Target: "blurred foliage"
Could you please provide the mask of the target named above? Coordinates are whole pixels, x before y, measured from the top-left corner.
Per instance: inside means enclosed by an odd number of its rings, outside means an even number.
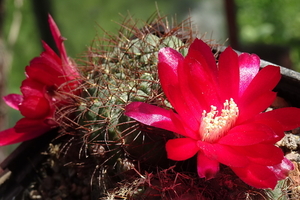
[[[250,44],[257,44],[259,43],[269,45],[279,45],[288,47],[290,50],[290,54],[293,64],[294,70],[300,71],[300,9],[298,0],[275,0],[277,1],[269,0],[236,0],[237,10],[237,20],[240,31],[240,40],[243,45]]]
[[[156,2],[163,15],[164,14],[173,16],[177,12],[178,20],[182,20],[186,16],[196,0],[182,1],[162,0],[145,0],[141,1],[131,0],[124,1],[120,0],[108,1],[104,0],[70,1],[52,0],[53,13],[52,14],[54,19],[57,23],[63,35],[67,40],[65,43],[69,57],[77,57],[89,47],[101,28],[110,32],[116,32],[119,26],[117,23],[122,22],[122,16],[127,16],[129,12],[135,18],[146,21],[157,9]],[[39,55],[42,50],[41,46],[39,33],[36,26],[31,4],[31,1],[24,1],[20,9],[22,21],[21,22],[19,35],[15,44],[9,51],[14,53],[11,72],[9,76],[8,88],[10,92],[18,92],[19,89],[15,85],[19,86],[24,77],[24,68],[32,58]],[[23,2],[20,0],[11,1],[6,1],[6,9],[4,33],[5,40],[9,37],[9,31],[12,25],[13,15],[17,8],[15,2]]]

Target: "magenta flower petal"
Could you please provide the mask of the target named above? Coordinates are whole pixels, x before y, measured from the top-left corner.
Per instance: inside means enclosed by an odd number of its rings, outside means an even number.
[[[38,57],[33,59],[30,63],[30,65],[26,67],[26,73],[29,78],[45,85],[55,85],[57,86],[65,82],[66,78],[62,76],[62,71],[58,71],[56,68],[61,67],[61,63],[55,62],[53,62],[41,57]],[[42,73],[45,76],[41,76]],[[57,57],[56,53],[54,56]]]
[[[206,156],[221,163],[231,167],[231,166],[236,167],[243,167],[247,166],[250,162],[249,159],[239,152],[235,150],[235,149],[225,145],[215,144],[211,144],[204,142],[200,141],[196,141],[198,146]]]
[[[300,112],[300,108],[288,107],[286,108],[282,108],[273,110],[268,112],[262,113],[260,115],[256,116],[256,120],[262,120],[267,119],[272,120],[281,124],[284,131],[286,131],[294,129],[298,127],[300,127],[300,118],[299,116]]]
[[[47,99],[33,96],[31,96],[27,98],[19,105],[19,109],[22,115],[30,119],[33,119],[42,118],[48,114],[50,110],[50,108],[49,103]]]
[[[19,110],[19,105],[23,100],[23,96],[18,94],[11,94],[4,96],[3,99],[7,105],[17,110]]]
[[[239,87],[240,91],[240,95],[244,93],[244,92],[248,87],[251,82],[254,78],[258,72],[260,67],[260,58],[256,55],[252,54],[252,55],[246,53],[242,53],[239,57],[240,78],[240,82]]]
[[[45,130],[43,129],[37,129],[36,131],[32,132],[16,132],[14,128],[10,128],[3,131],[0,131],[0,146],[8,145],[17,143],[32,139],[39,136],[43,134]]]
[[[148,104],[141,102],[134,102],[126,106],[126,108],[125,115],[126,115],[140,122],[150,126],[154,126],[155,127],[164,129],[178,133],[180,130],[179,131],[171,119],[171,112],[173,111],[166,110],[159,107]]]
[[[159,78],[163,89],[172,106],[176,109],[178,113],[183,116],[191,116],[190,118],[184,117],[184,120],[189,119],[185,123],[194,129],[199,126],[199,123],[192,113],[196,109],[191,109],[188,104],[182,104],[182,100],[183,94],[178,88],[179,87],[178,82],[178,72],[177,68],[182,64],[183,56],[176,51],[170,48],[164,48],[159,51],[158,58],[159,56],[158,70]]]
[[[22,83],[20,89],[23,95],[23,99],[27,97],[33,96],[36,97],[43,98],[45,95],[45,85],[44,85],[41,83],[31,79],[25,79]]]
[[[197,140],[200,138],[200,135],[196,133],[195,132],[194,130],[189,127],[191,126],[187,126],[184,122],[187,122],[183,120],[182,120],[181,116],[180,116],[176,113],[171,112],[171,119],[173,123],[176,127],[178,132],[175,132],[183,136],[191,138]]]
[[[49,125],[48,126],[47,121],[50,119],[35,119],[23,118],[18,121],[17,122],[14,128],[16,133],[24,133],[31,134],[31,133],[35,135],[35,134],[40,135],[40,133],[44,133],[48,131],[52,128],[53,128],[52,126],[56,127],[57,125],[54,126],[53,124]],[[28,136],[28,138],[31,138],[31,136]]]
[[[207,63],[207,66],[211,72],[211,73],[216,75],[217,73],[217,67],[214,56],[211,52],[211,48],[204,42],[201,40],[196,38],[189,48],[189,50],[188,55],[194,58],[199,62],[203,62],[197,59],[201,58],[198,56],[200,55],[202,59],[203,58],[205,59],[205,63]]]
[[[72,80],[77,79],[81,76],[80,75],[76,67],[72,61],[71,61],[67,55],[65,47],[63,42],[66,40],[66,39],[62,37],[60,31],[57,26],[51,15],[48,15],[48,20],[51,32],[53,36],[55,42],[60,54],[61,64],[62,67],[60,67],[62,71],[62,74],[66,75],[68,75],[64,77],[68,77],[68,80]],[[77,81],[73,81],[73,87],[79,84],[79,82]],[[48,48],[44,46],[46,51],[47,51]],[[46,46],[48,46],[47,43]]]
[[[279,180],[283,179],[287,177],[290,171],[294,169],[294,166],[292,162],[285,157],[284,158],[281,163],[277,164],[278,165],[268,166],[268,167],[273,173],[274,171],[274,173]]]
[[[247,184],[257,188],[262,188],[266,189],[269,188],[274,189],[276,185],[278,180],[273,171],[268,168],[268,167],[256,164],[251,164],[246,167],[237,168],[233,167],[232,170]]]
[[[52,34],[57,47],[60,53],[61,57],[62,60],[66,61],[68,60],[68,56],[67,56],[65,48],[63,42],[65,39],[62,37],[60,32],[55,22],[51,16],[52,15],[48,15],[48,21],[50,28]],[[66,64],[65,62],[64,64]]]
[[[176,83],[174,84],[178,84],[178,79],[176,79],[178,76],[177,68],[180,62],[181,62],[185,59],[184,58],[180,53],[175,50],[171,48],[166,47],[161,49],[160,50],[158,54],[159,65],[163,63],[167,69],[170,74],[171,81],[166,80],[168,79],[163,79],[164,81],[162,82],[166,81],[173,85],[172,82],[173,81]],[[164,67],[160,67],[159,71],[165,69]],[[163,74],[165,73],[163,72],[162,72]],[[164,85],[163,83],[161,84]],[[165,86],[161,86],[163,87]],[[172,79],[173,78],[175,79]]]
[[[180,90],[182,91],[183,97],[188,104],[190,102],[189,106],[192,106],[197,112],[197,117],[201,117],[202,111],[210,109],[210,106],[213,105],[220,107],[221,104],[219,96],[220,95],[217,78],[217,74],[215,66],[209,66],[204,57],[198,52],[189,51],[184,61],[183,65],[179,65],[178,69],[179,77]],[[196,98],[197,102],[198,103],[194,103]]]
[[[269,91],[257,97],[256,99],[245,106],[240,106],[240,113],[239,117],[237,121],[237,124],[243,123],[243,122],[264,111],[265,110],[273,103],[277,96],[275,92]]]
[[[274,139],[274,132],[270,127],[263,124],[255,123],[251,123],[249,124],[245,124],[237,126],[231,129],[228,133],[228,134],[221,138],[218,142],[220,144],[238,146],[246,146],[255,144],[263,142]]]
[[[219,162],[214,160],[212,160],[206,156],[206,155],[201,152],[199,152],[197,156],[197,171],[200,178],[206,178],[206,180],[209,180],[215,177],[216,174],[219,170]]]
[[[161,85],[168,99],[170,99],[170,103],[175,107],[177,107],[177,104],[173,102],[174,97],[175,98],[179,98],[180,95],[175,96],[172,98],[170,98],[169,87],[172,86],[178,87],[178,75],[177,68],[180,63],[183,59],[183,56],[176,51],[170,48],[163,48],[159,51],[158,56],[158,61],[159,59],[158,68],[158,72]]]
[[[260,144],[250,145],[252,146],[237,147],[237,149],[235,149],[245,156],[247,156],[249,160],[254,163],[266,166],[271,166],[279,164],[283,160],[284,156],[284,155],[281,149],[271,144],[267,144],[261,143]]]
[[[179,138],[177,139],[172,139],[167,141],[166,145],[166,149],[168,158],[173,160],[180,161],[188,159],[194,156],[199,150],[199,148],[198,148],[195,140],[188,138]]]
[[[238,59],[238,55],[229,47],[220,55],[219,60],[219,70],[218,79],[219,77],[220,90],[222,94],[223,99],[222,100],[224,101],[231,98],[237,99],[239,95],[240,72],[240,71]]]
[[[273,90],[274,88],[278,83],[281,77],[280,70],[278,67],[272,66],[268,66],[260,70],[246,89],[241,98],[239,101],[239,106],[243,107],[247,107],[249,103],[255,102],[257,98],[264,94]],[[266,77],[268,78],[266,81]]]
[[[193,116],[193,111],[198,109],[189,107],[189,103],[182,104],[182,97],[184,96],[183,91],[178,90],[179,86],[178,74],[178,70],[179,66],[183,64],[183,56],[176,51],[170,48],[164,48],[159,51],[158,57],[159,59],[158,68],[158,72],[161,85],[167,97],[172,105],[181,116],[186,116],[182,118],[186,125],[192,127],[190,128],[195,130],[199,127],[199,122],[197,118]],[[193,104],[196,106],[198,104]],[[191,99],[188,100],[191,101]]]
[[[281,123],[273,119],[261,117],[258,117],[261,119],[254,119],[253,123],[257,123],[261,124],[265,126],[268,126],[273,132],[273,139],[264,141],[264,143],[274,144],[280,140],[284,137],[284,130]],[[256,115],[259,116],[261,115]]]
[[[198,118],[194,115],[192,110],[198,105],[195,102],[194,106],[190,106],[190,102],[188,102],[182,103],[183,97],[183,93],[177,88],[173,86],[170,86],[169,89],[168,88],[170,98],[173,99],[173,104],[176,104],[177,112],[181,117],[182,121],[185,125],[186,126],[195,131],[196,130],[199,128],[200,120],[200,115]],[[180,97],[177,95],[181,94]]]

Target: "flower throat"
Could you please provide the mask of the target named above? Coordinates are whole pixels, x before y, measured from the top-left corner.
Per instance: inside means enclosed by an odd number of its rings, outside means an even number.
[[[209,142],[213,142],[217,140],[225,134],[232,126],[235,122],[238,116],[239,112],[238,106],[237,105],[233,100],[231,97],[230,101],[226,100],[224,104],[224,108],[221,110],[221,114],[219,116],[218,113],[217,107],[213,106],[211,106],[211,111],[207,113],[205,109],[202,113],[202,117],[201,124],[199,130],[200,135],[203,141]]]

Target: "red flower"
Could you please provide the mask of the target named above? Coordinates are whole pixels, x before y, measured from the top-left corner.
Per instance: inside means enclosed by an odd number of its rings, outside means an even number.
[[[59,56],[45,43],[43,41],[43,46],[45,50],[40,56],[31,60],[30,65],[25,68],[26,79],[23,81],[20,89],[23,95],[15,94],[9,94],[2,99],[11,107],[20,111],[24,117],[18,121],[14,127],[0,132],[0,145],[6,145],[25,141],[36,137],[46,132],[57,125],[53,118],[56,108],[67,103],[67,98],[64,98],[63,93],[76,94],[79,92],[75,90],[77,87],[79,82],[75,80],[80,77],[76,69],[76,66],[68,59],[63,42],[64,40],[59,30],[51,16],[49,14],[49,22],[51,31],[60,54]]]
[[[278,180],[282,179],[287,176],[287,172],[293,168],[292,163],[284,157],[282,150],[274,145],[278,141],[284,136],[284,131],[290,130],[300,126],[300,108],[284,108],[266,112],[262,112],[274,101],[276,94],[272,90],[281,78],[279,68],[274,66],[268,66],[259,71],[260,61],[258,56],[244,53],[239,56],[229,47],[220,55],[217,65],[210,48],[203,41],[196,39],[191,45],[185,58],[178,52],[170,48],[164,48],[159,51],[159,58],[158,71],[162,89],[176,112],[140,102],[133,102],[126,107],[126,115],[144,124],[168,130],[179,134],[183,137],[167,141],[166,148],[168,158],[177,161],[187,160],[197,154],[197,168],[198,174],[201,178],[212,179],[219,170],[219,163],[229,166],[245,183],[258,188],[274,188]]]

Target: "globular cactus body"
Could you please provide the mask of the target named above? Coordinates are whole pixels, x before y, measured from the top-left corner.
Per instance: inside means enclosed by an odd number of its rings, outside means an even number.
[[[198,177],[193,159],[180,163],[167,159],[165,148],[166,141],[179,136],[168,131],[143,125],[124,115],[125,106],[134,101],[146,102],[167,109],[173,109],[163,93],[159,81],[157,70],[158,52],[161,48],[170,47],[178,51],[183,55],[187,55],[187,50],[196,35],[189,20],[179,25],[175,25],[171,29],[163,18],[157,18],[139,30],[136,26],[136,22],[129,21],[123,24],[118,36],[109,35],[98,43],[95,41],[94,47],[88,52],[86,64],[82,67],[83,81],[81,97],[77,99],[78,107],[74,123],[68,126],[66,130],[73,129],[74,137],[81,139],[83,151],[96,166],[91,176],[98,174],[96,179],[92,179],[92,184],[98,184],[99,197],[103,199],[193,199],[211,199],[223,197],[227,190],[238,190],[233,194],[227,195],[228,199],[235,199],[240,193],[237,185],[227,185],[237,178],[232,172],[215,178],[220,184],[213,181],[206,182]],[[249,187],[240,182],[243,189],[242,196],[249,195],[245,189]]]

